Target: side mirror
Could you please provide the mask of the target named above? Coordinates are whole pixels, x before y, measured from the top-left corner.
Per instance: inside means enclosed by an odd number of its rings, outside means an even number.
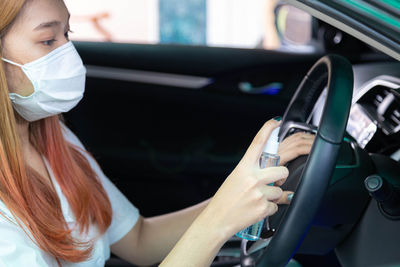
[[[310,45],[312,38],[312,16],[305,12],[292,6],[285,4],[280,4],[275,8],[276,25],[278,33],[280,36],[282,43],[290,45],[296,45],[305,46]]]

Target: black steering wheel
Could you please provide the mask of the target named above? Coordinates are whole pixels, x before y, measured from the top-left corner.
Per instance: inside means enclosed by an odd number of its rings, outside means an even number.
[[[241,266],[271,266],[285,266],[295,253],[301,244],[318,210],[321,201],[328,186],[337,160],[339,149],[343,139],[351,106],[353,87],[353,74],[352,67],[349,61],[339,55],[329,55],[323,57],[314,64],[302,81],[284,114],[280,135],[281,140],[294,129],[310,130],[316,127],[308,124],[308,120],[315,104],[324,89],[327,88],[327,94],[323,112],[312,149],[309,155],[294,197],[282,218],[279,225],[271,238],[264,241],[266,247],[256,253],[246,252],[246,241],[242,242]]]

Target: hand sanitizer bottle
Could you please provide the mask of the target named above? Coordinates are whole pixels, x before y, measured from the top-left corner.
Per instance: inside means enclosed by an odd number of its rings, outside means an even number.
[[[280,158],[278,154],[277,154],[279,146],[279,141],[278,136],[280,128],[279,126],[278,128],[274,129],[269,138],[262,154],[260,158],[259,163],[260,168],[265,168],[269,167],[278,166]],[[259,239],[265,220],[268,220],[268,217],[252,225],[241,231],[236,234],[238,237],[252,241],[255,241]],[[268,185],[273,187],[273,183]]]

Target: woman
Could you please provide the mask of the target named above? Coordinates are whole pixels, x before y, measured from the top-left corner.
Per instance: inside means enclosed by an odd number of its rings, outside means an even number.
[[[279,167],[260,170],[256,165],[263,146],[271,131],[278,126],[279,122],[272,120],[266,123],[257,135],[239,164],[226,180],[212,199],[181,211],[152,218],[142,218],[136,209],[105,176],[97,164],[75,136],[60,120],[58,115],[73,108],[83,96],[85,77],[85,71],[80,58],[68,37],[69,27],[69,14],[63,0],[1,0],[0,7],[0,109],[0,225],[0,266],[101,266],[109,256],[111,251],[122,258],[139,265],[149,265],[162,261],[161,266],[208,266],[224,242],[240,230],[275,212],[278,204],[287,202],[287,192],[283,193],[279,187],[265,185],[274,182],[281,186],[288,174],[287,168]],[[313,138],[304,134],[295,134],[282,143],[280,150],[282,165],[297,156],[309,152]]]

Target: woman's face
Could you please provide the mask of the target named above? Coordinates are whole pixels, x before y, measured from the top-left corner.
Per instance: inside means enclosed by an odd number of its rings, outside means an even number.
[[[69,13],[63,1],[64,0],[27,0],[23,8],[13,24],[1,40],[3,50],[2,53],[4,58],[22,65],[33,61],[44,56],[60,46],[68,42],[69,22]],[[24,73],[21,68],[4,62],[8,86],[10,92],[19,94],[23,96],[29,96],[34,92],[33,85]]]

